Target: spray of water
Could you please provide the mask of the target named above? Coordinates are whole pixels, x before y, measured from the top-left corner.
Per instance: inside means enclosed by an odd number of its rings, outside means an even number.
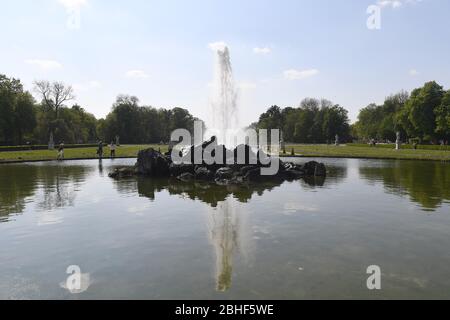
[[[224,144],[228,147],[233,147],[235,143],[232,141],[227,141],[227,133],[240,131],[237,102],[237,94],[234,81],[229,49],[224,43],[218,43],[209,47],[215,52],[215,57],[214,80],[212,86],[211,108],[208,122],[207,123],[207,136],[215,135],[219,143]]]

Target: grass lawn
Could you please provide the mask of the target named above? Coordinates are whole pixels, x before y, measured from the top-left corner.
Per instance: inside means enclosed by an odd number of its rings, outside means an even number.
[[[295,156],[314,157],[358,158],[400,159],[432,160],[443,161],[450,161],[450,151],[428,150],[419,150],[405,149],[397,151],[393,149],[371,147],[353,146],[346,146],[344,145],[337,147],[333,145],[287,145],[286,150],[287,154],[281,156],[290,156],[293,148],[295,152]],[[49,160],[55,160],[57,156],[57,151],[40,150],[34,151],[6,152],[0,152],[0,163],[11,162]],[[161,148],[161,152],[167,152],[168,146],[150,145],[125,145],[118,148],[116,152],[116,157],[136,157],[139,150],[152,147],[157,150]],[[65,160],[76,159],[89,159],[96,158],[96,148],[82,148],[78,149],[65,149]],[[109,154],[109,148],[105,146],[105,159]]]
[[[450,151],[428,150],[423,150],[403,149],[398,151],[393,148],[390,149],[378,147],[360,146],[347,146],[343,145],[339,146],[329,145],[287,145],[286,148],[287,155],[291,155],[292,149],[294,149],[296,156],[315,157],[358,158],[368,158],[391,159],[404,159],[427,160],[450,161]]]
[[[48,160],[56,160],[57,156],[57,150],[36,150],[34,151],[4,152],[0,152],[0,163],[5,162],[31,161]],[[116,153],[116,157],[120,158],[131,157],[136,157],[139,150],[145,149],[151,147],[155,148],[157,151],[160,147],[162,152],[167,152],[168,148],[167,146],[151,145],[125,145],[117,148]],[[91,148],[67,149],[64,150],[66,160],[75,159],[89,159],[97,157],[96,152],[98,148]],[[109,147],[104,147],[104,156],[105,158],[109,157]]]

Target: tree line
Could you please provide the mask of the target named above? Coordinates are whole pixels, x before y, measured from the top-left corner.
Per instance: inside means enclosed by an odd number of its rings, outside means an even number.
[[[450,90],[445,91],[443,87],[434,81],[425,83],[423,87],[415,89],[409,94],[403,91],[388,97],[382,105],[371,104],[360,111],[357,122],[352,127],[353,136],[365,141],[372,139],[383,141],[396,141],[396,132],[400,132],[403,140],[412,140],[419,143],[437,143],[440,141],[448,141],[450,137]]]
[[[277,106],[273,106],[265,113],[261,115],[259,121],[251,126],[257,129],[281,129],[284,142],[301,143],[334,143],[337,135],[340,141],[348,141],[350,138],[350,121],[348,117],[348,111],[339,105],[335,104],[325,99],[320,99],[308,98],[303,100],[298,108],[287,107],[283,109]]]
[[[193,132],[194,121],[198,120],[185,109],[181,108],[166,109],[140,105],[137,97],[124,95],[118,96],[109,114],[103,119],[98,119],[77,104],[66,106],[75,98],[72,87],[59,82],[36,81],[33,88],[40,98],[40,102],[36,102],[31,93],[25,90],[20,80],[8,77],[0,74],[0,145],[47,144],[52,133],[56,143],[63,141],[67,144],[96,143],[100,140],[107,142],[115,140],[119,136],[120,142],[126,144],[167,143],[173,130],[183,128]],[[378,140],[379,141],[395,141],[397,132],[401,132],[403,139],[415,139],[422,143],[427,142],[447,141],[450,137],[450,90],[446,91],[442,86],[433,81],[425,84],[409,93],[402,91],[386,98],[382,105],[371,104],[360,111],[357,122],[351,126],[346,108],[325,99],[308,98],[303,100],[298,107],[281,108],[275,105],[269,108],[251,127],[258,129],[281,129],[284,141],[295,143],[334,143],[337,134],[341,142]]]
[[[122,95],[118,96],[109,114],[103,119],[97,119],[76,103],[70,107],[65,106],[75,98],[72,87],[59,82],[36,81],[33,88],[42,100],[37,103],[31,93],[24,90],[20,80],[0,75],[0,145],[47,144],[52,133],[56,144],[63,141],[67,144],[97,143],[100,139],[105,142],[115,141],[116,137],[120,137],[120,142],[126,144],[137,143],[153,143],[168,142],[172,131],[176,129],[186,129],[192,132],[196,118],[191,115],[187,110],[182,108],[166,109],[147,106],[140,106],[138,98],[132,96]]]

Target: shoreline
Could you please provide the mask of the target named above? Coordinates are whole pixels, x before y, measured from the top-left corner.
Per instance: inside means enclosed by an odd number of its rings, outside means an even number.
[[[389,160],[412,161],[440,162],[450,163],[450,159],[438,159],[416,158],[411,158],[403,157],[405,158],[383,157],[357,156],[332,155],[280,155],[280,159],[287,158],[299,158],[308,159],[312,158],[335,159],[347,159],[370,160]],[[67,158],[62,160],[52,159],[41,159],[19,160],[14,160],[8,161],[0,160],[0,165],[16,164],[20,164],[46,162],[54,162],[63,163],[69,161],[97,160],[101,160],[99,158],[93,157],[77,157],[73,158]],[[118,156],[120,157],[111,158],[107,157],[101,159],[103,160],[137,159],[137,156]]]

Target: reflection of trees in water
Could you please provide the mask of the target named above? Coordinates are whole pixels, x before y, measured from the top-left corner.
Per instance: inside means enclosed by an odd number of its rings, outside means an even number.
[[[172,195],[180,195],[186,198],[203,202],[215,208],[220,202],[224,202],[231,195],[240,202],[245,203],[255,194],[262,196],[264,192],[273,190],[275,188],[281,186],[282,181],[273,181],[255,184],[220,186],[203,182],[181,182],[175,179],[153,179],[141,177],[137,179],[137,189],[139,195],[155,200],[155,194],[164,190],[168,191]],[[136,184],[129,181],[136,181],[133,179],[131,180],[124,180],[116,181],[116,186],[119,192],[123,192],[127,193],[136,188]]]
[[[435,210],[445,201],[450,200],[450,165],[445,163],[422,161],[396,161],[394,162],[389,162],[387,166],[382,166],[360,167],[360,175],[366,179],[373,182],[382,182],[388,192],[398,195],[409,195],[412,201],[418,203],[426,210]]]
[[[38,208],[47,211],[70,206],[73,206],[77,190],[85,178],[89,171],[93,171],[94,167],[76,166],[71,166],[57,165],[59,166],[45,167],[40,167],[39,174],[39,178],[43,194],[43,199],[38,204]]]
[[[35,166],[30,166],[24,165],[20,166],[12,165],[2,165],[0,168],[0,220],[4,219],[10,215],[23,212],[26,204],[25,199],[34,195],[36,189],[37,177],[37,170]]]
[[[44,210],[51,210],[68,206],[72,206],[74,202],[76,190],[85,179],[87,174],[95,168],[91,167],[68,165],[10,165],[0,166],[0,176],[1,180],[0,191],[0,216],[6,217],[12,214],[22,213],[25,208],[25,199],[36,195],[38,190],[42,190],[42,197],[37,204],[38,208]]]

